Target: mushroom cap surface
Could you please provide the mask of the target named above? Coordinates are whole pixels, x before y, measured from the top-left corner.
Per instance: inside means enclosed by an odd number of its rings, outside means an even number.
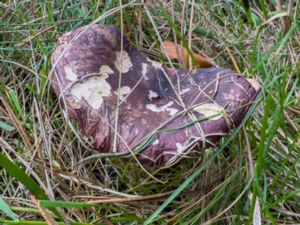
[[[53,72],[50,76],[52,86],[68,116],[76,120],[81,128],[83,134],[93,140],[94,149],[100,152],[105,153],[130,155],[135,153],[142,163],[150,165],[162,165],[170,163],[187,153],[187,149],[197,144],[197,150],[217,145],[221,137],[227,135],[232,129],[240,124],[250,106],[257,96],[259,89],[255,82],[250,82],[232,70],[214,67],[199,69],[195,71],[169,69],[165,66],[151,60],[130,44],[125,38],[121,42],[121,34],[119,30],[112,26],[89,25],[65,34],[59,39],[51,57]]]

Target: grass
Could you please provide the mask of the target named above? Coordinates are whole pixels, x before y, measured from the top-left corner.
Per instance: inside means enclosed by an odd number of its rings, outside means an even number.
[[[155,1],[143,4],[139,1],[122,2],[118,1],[77,1],[19,1],[5,1],[0,3],[0,81],[0,223],[5,224],[202,224],[300,224],[300,32],[300,3],[296,1],[270,1],[260,0],[248,5],[241,3],[246,1],[202,1],[198,0],[176,1]],[[66,121],[47,78],[51,68],[50,57],[57,38],[66,32],[93,22],[123,27],[124,35],[138,48],[152,59],[177,67],[177,63],[171,65],[160,50],[161,40],[181,41],[189,50],[212,57],[218,65],[235,69],[246,77],[258,79],[263,87],[260,95],[241,126],[223,140],[219,148],[208,149],[171,167],[156,169],[147,168],[156,179],[146,174],[135,161],[116,158],[100,158],[79,140],[75,122]]]

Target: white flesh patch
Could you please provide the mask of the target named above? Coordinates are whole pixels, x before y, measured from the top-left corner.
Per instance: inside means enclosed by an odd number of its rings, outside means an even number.
[[[103,97],[107,97],[111,95],[111,88],[110,84],[106,81],[104,77],[95,76],[91,76],[84,81],[80,83],[76,83],[72,86],[70,90],[71,94],[75,97],[77,101],[80,101],[83,97],[87,102],[93,109],[97,109],[102,105],[103,101]]]
[[[148,104],[147,103],[146,108],[154,112],[161,112],[162,111],[160,106],[159,108],[157,105],[152,104]]]
[[[114,71],[107,65],[103,65],[101,66],[99,71],[101,75],[102,75],[104,79],[108,78],[109,75],[114,73]]]
[[[174,108],[169,108],[169,106],[170,106],[175,102],[170,101],[172,102],[170,102],[163,106],[158,106],[154,104],[148,104],[147,103],[146,108],[154,112],[157,112],[168,111],[170,116],[171,116],[175,115],[178,111],[178,109]]]
[[[116,56],[116,61],[115,59],[114,64],[118,71],[122,73],[127,73],[132,67],[133,66],[129,56],[127,52],[124,49],[121,53],[121,51],[117,51],[115,52]]]
[[[148,64],[144,63],[142,63],[142,75],[146,81],[147,80],[149,79],[146,74],[147,74],[148,70]]]
[[[185,146],[180,143],[176,143],[177,153],[181,154],[185,149]]]
[[[65,32],[64,36],[69,36],[72,32],[71,31],[66,33]]]
[[[120,100],[122,100],[130,93],[131,89],[129,86],[124,86],[120,88],[119,92],[120,96]],[[113,92],[117,95],[118,95],[118,91]]]
[[[203,114],[206,117],[210,117],[209,120],[217,120],[221,118],[222,118],[223,111],[224,111],[223,107],[220,106],[216,104],[212,103],[206,103],[204,104],[203,104],[194,108],[193,110],[198,112],[199,113]]]
[[[64,69],[66,76],[67,79],[71,81],[73,81],[77,80],[77,74],[74,73],[71,67],[67,66],[65,66]]]
[[[236,90],[232,89],[231,88],[229,93],[224,93],[222,94],[225,100],[232,102],[235,101],[239,101],[241,93],[240,95],[240,92],[237,92],[236,94]]]
[[[256,91],[258,91],[260,89],[260,85],[255,79],[251,79],[247,78],[247,80]]]
[[[159,140],[157,139],[151,144],[154,145],[158,145],[159,144]]]
[[[155,92],[151,90],[147,91],[149,92],[148,94],[148,98],[149,98],[151,102],[152,100],[152,98],[157,98],[159,95]]]
[[[230,94],[226,93],[224,93],[222,94],[225,100],[228,101],[235,101],[235,96],[229,93]]]
[[[152,66],[158,69],[162,67],[162,64],[159,63],[148,58],[147,57],[147,61],[150,62],[151,62]]]

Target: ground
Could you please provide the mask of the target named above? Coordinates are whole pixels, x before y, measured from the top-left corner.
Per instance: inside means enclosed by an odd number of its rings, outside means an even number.
[[[300,64],[299,1],[234,1],[227,0],[213,1],[192,0],[180,1],[110,1],[26,1],[5,1],[0,3],[0,76],[0,223],[5,224],[211,224],[300,224]],[[221,142],[219,148],[210,148],[171,167],[158,169],[147,168],[148,174],[133,160],[113,158],[100,158],[82,139],[76,123],[65,119],[48,79],[51,70],[50,55],[59,36],[78,27],[92,23],[111,24],[120,28],[132,44],[152,59],[165,64],[169,63],[160,49],[161,42],[165,40],[182,42],[190,46],[192,51],[211,58],[220,66],[234,69],[247,78],[254,78],[261,83],[261,92],[243,123]],[[180,67],[179,63],[174,61],[173,66]]]

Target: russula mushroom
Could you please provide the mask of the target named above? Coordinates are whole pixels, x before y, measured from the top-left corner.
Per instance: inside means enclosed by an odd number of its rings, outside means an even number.
[[[53,71],[50,77],[51,83],[67,115],[76,120],[81,128],[83,135],[92,139],[95,150],[104,153],[129,155],[136,154],[141,163],[152,165],[162,165],[170,163],[184,154],[193,144],[198,144],[197,149],[203,149],[217,144],[220,139],[241,122],[249,107],[258,94],[259,87],[254,81],[250,82],[232,70],[220,68],[203,68],[193,72],[183,69],[170,69],[156,62],[152,61],[129,43],[125,38],[121,42],[121,33],[117,28],[110,26],[89,25],[68,33],[60,37],[51,57]]]

